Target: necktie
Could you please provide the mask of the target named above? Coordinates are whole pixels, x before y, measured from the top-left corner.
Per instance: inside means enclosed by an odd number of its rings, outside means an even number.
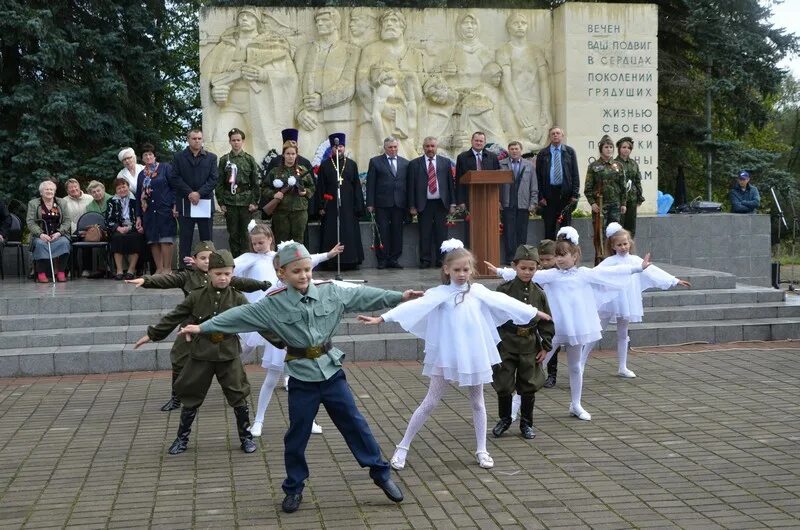
[[[561,161],[560,149],[556,149],[554,153],[552,164],[553,164],[553,173],[552,184],[559,186],[563,183],[563,170],[562,166]]]
[[[519,162],[517,161],[512,161],[512,169],[515,179],[519,179]]]
[[[433,163],[433,158],[428,158],[428,167],[427,171],[428,177],[428,191],[432,194],[436,193],[437,189],[436,176],[436,172]]]
[[[390,165],[390,169],[393,175],[396,176],[397,172],[396,167],[396,158],[392,157],[389,158]]]
[[[477,152],[476,155],[476,168],[477,170],[481,170],[482,168],[482,157],[480,152]]]

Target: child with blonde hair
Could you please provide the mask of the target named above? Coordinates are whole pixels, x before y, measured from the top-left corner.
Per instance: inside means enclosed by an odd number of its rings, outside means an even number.
[[[459,240],[451,239],[442,243],[441,250],[444,254],[442,268],[442,285],[427,290],[422,298],[400,305],[378,317],[358,316],[359,320],[367,324],[378,324],[382,322],[397,322],[405,329],[425,341],[425,356],[422,374],[430,378],[428,393],[411,418],[405,433],[390,462],[393,468],[399,470],[404,468],[411,442],[441,400],[451,382],[468,388],[477,443],[476,458],[482,468],[492,468],[494,463],[486,448],[487,419],[482,385],[493,381],[492,366],[502,362],[496,345],[501,341],[496,327],[509,321],[519,325],[527,324],[536,317],[550,319],[548,315],[507,295],[493,291],[473,281],[476,269],[474,256]]]

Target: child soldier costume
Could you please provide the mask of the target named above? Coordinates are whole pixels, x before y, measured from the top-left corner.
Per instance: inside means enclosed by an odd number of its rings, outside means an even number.
[[[172,274],[145,276],[141,285],[143,288],[162,289],[180,288],[187,297],[191,291],[208,285],[208,273],[195,268],[177,271]],[[181,408],[181,402],[179,396],[176,392],[175,383],[189,355],[190,345],[183,337],[176,337],[170,352],[170,356],[172,367],[172,392],[171,397],[160,409],[165,412]],[[271,283],[267,281],[260,281],[247,278],[234,277],[231,281],[231,286],[243,292],[265,291],[271,287]],[[200,252],[209,251],[213,252],[215,248],[212,241],[200,241],[192,248],[192,256],[196,257]]]
[[[537,352],[552,350],[552,339],[555,331],[553,321],[535,320],[526,325],[519,326],[510,321],[498,327],[501,340],[498,349],[502,362],[493,367],[493,387],[497,393],[500,420],[492,431],[495,438],[500,436],[512,425],[512,394],[515,390],[521,396],[520,429],[522,436],[527,439],[532,439],[536,436],[532,423],[535,394],[544,384],[544,371],[541,363],[536,362]],[[497,287],[497,291],[535,307],[544,312],[550,314],[550,309],[544,291],[532,281],[524,282],[517,277]],[[540,261],[536,247],[529,245],[521,245],[516,251],[513,261],[516,264],[523,260]]]
[[[194,337],[190,344],[188,358],[175,383],[176,391],[183,401],[183,405],[177,437],[169,449],[169,454],[179,454],[186,450],[192,423],[215,375],[229,404],[234,410],[241,449],[246,453],[253,453],[257,447],[249,430],[249,412],[247,404],[250,388],[240,357],[241,348],[238,336],[234,334],[213,333]],[[156,325],[147,328],[147,337],[154,341],[164,340],[178,325],[185,323],[198,324],[236,306],[247,304],[247,299],[231,285],[219,289],[210,282],[207,286],[193,290],[179,305]],[[209,270],[234,266],[234,260],[229,251],[223,250],[211,254],[209,261]],[[178,339],[185,341],[185,336]]]
[[[326,282],[315,284],[311,281],[304,293],[290,284],[272,293],[258,303],[234,309],[200,324],[200,333],[231,334],[257,330],[273,332],[287,345],[285,370],[289,377],[289,428],[284,438],[287,477],[281,486],[286,495],[282,505],[283,512],[292,513],[300,507],[305,480],[309,475],[305,454],[314,419],[321,403],[341,433],[359,464],[370,469],[370,476],[391,501],[400,502],[403,498],[402,490],[391,480],[390,466],[382,457],[381,450],[366,421],[357,408],[342,368],[343,353],[330,342],[344,312],[372,311],[395,306],[403,300],[403,293],[367,287],[345,288]],[[296,261],[311,258],[303,244],[291,243],[278,251],[279,267],[285,267]]]

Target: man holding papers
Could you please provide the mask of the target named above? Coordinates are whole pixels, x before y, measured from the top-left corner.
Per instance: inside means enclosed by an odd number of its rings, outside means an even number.
[[[213,194],[218,178],[217,156],[203,149],[203,132],[199,129],[191,129],[187,135],[188,147],[175,155],[172,167],[173,171],[169,176],[169,182],[176,195],[176,203],[180,234],[180,262],[182,267],[184,258],[189,255],[192,245],[195,224],[198,228],[200,240],[212,240],[212,232]]]

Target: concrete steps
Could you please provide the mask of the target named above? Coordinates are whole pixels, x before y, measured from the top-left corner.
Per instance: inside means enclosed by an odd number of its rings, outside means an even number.
[[[38,285],[25,282],[3,282],[0,291],[0,376],[28,376],[170,369],[169,354],[172,338],[134,351],[133,343],[145,333],[146,327],[174,308],[184,298],[179,290],[161,291],[137,289],[119,282],[81,280],[57,285]],[[631,326],[630,334],[633,346],[650,346],[699,341],[714,342],[800,338],[800,304],[795,296],[785,302],[783,291],[739,284],[731,274],[666,265],[668,272],[692,282],[692,288],[644,293],[645,321]],[[354,313],[345,315],[333,339],[335,344],[347,354],[347,359],[359,361],[423,359],[423,343],[393,323],[366,326],[358,322]],[[397,289],[423,289],[440,283],[438,270],[415,270],[398,271],[359,271],[356,277],[366,279],[369,286]],[[604,335],[600,348],[615,349],[616,333],[613,326]],[[481,281],[493,289],[500,281],[491,279]],[[257,362],[257,359],[245,358],[245,362]]]

